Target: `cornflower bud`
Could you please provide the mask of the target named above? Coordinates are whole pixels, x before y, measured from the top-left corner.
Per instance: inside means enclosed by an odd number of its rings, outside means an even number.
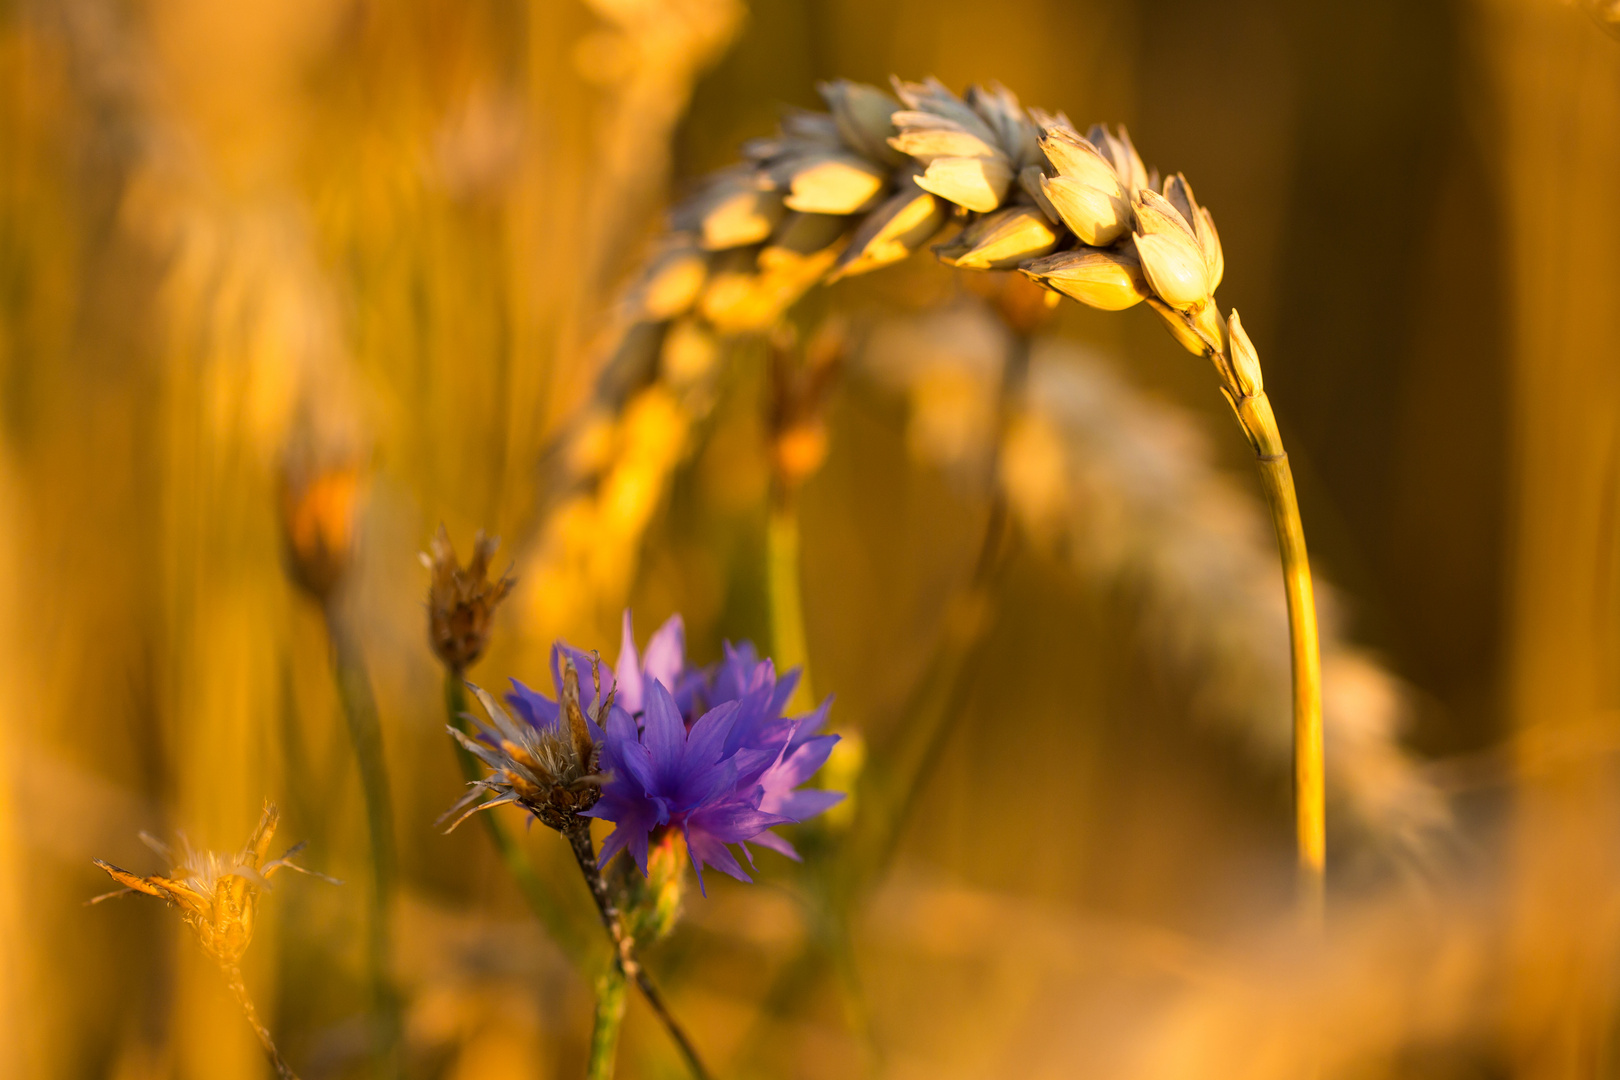
[[[1107,158],[1091,143],[1066,126],[1050,124],[1043,127],[1040,147],[1057,175],[1039,178],[1042,192],[1064,223],[1087,245],[1102,247],[1110,245],[1130,228],[1133,216],[1129,190]]]
[[[1171,308],[1195,315],[1207,304],[1222,275],[1224,265],[1217,234],[1207,210],[1198,206],[1184,178],[1178,175],[1167,180],[1164,195],[1143,188],[1134,204],[1136,216],[1135,245],[1148,280],[1159,298]]]
[[[898,191],[863,219],[828,277],[833,280],[866,272],[904,260],[939,232],[948,218],[949,204],[933,194],[920,188],[912,176],[900,180]]]
[[[1050,252],[1058,244],[1059,237],[1052,224],[1037,207],[1012,205],[974,222],[949,242],[934,249],[940,259],[950,265],[970,269],[1010,269],[1025,261]]]
[[[444,831],[449,832],[474,813],[501,805],[516,804],[559,833],[575,827],[579,815],[594,806],[600,797],[603,779],[598,762],[603,735],[601,725],[613,707],[613,691],[601,692],[601,671],[593,659],[593,704],[588,715],[581,704],[578,672],[571,657],[562,657],[560,696],[549,715],[526,715],[524,724],[516,721],[488,693],[475,686],[469,686],[489,717],[489,721],[467,714],[480,731],[474,739],[447,724],[448,732],[491,770],[489,775],[473,783],[468,793],[440,819],[441,823],[455,815]],[[479,801],[487,792],[494,797]]]
[[[261,887],[280,869],[289,869],[327,880],[335,880],[298,866],[290,860],[305,845],[297,844],[275,860],[264,862],[279,819],[277,807],[267,803],[247,844],[240,852],[229,855],[195,849],[181,836],[179,852],[144,832],[139,837],[172,867],[168,875],[139,876],[97,858],[93,862],[123,887],[91,899],[91,904],[135,892],[157,897],[179,910],[183,922],[194,932],[205,951],[219,963],[233,969],[251,942]]]
[[[890,116],[900,108],[898,102],[876,87],[843,79],[818,84],[817,89],[830,110],[842,142],[850,149],[870,160],[893,166],[904,164],[904,156],[888,145],[888,139],[897,133]]]
[[[1024,263],[1020,269],[1033,280],[1093,307],[1109,311],[1126,309],[1147,298],[1150,290],[1139,260],[1130,249],[1085,247],[1056,253]]]
[[[489,561],[500,544],[498,539],[486,537],[482,531],[477,534],[472,557],[464,570],[459,563],[445,527],[442,523],[430,543],[430,552],[421,554],[421,560],[431,573],[428,602],[430,643],[438,659],[453,673],[460,673],[479,659],[487,647],[495,610],[516,583],[508,572],[492,582],[488,576]]]

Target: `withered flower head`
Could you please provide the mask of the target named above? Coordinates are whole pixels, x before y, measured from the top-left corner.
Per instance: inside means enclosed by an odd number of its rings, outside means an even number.
[[[353,556],[361,482],[359,464],[350,460],[315,468],[292,462],[285,464],[280,477],[279,508],[289,575],[302,589],[324,604],[346,575]]]
[[[600,723],[614,707],[614,691],[602,692],[600,665],[592,661],[594,691],[589,715],[581,703],[578,672],[571,657],[562,655],[559,699],[547,713],[527,708],[523,722],[514,719],[484,689],[469,686],[490,718],[488,722],[467,713],[480,732],[475,739],[448,725],[446,730],[491,770],[489,775],[471,785],[471,790],[440,819],[448,833],[476,812],[507,804],[518,804],[549,827],[564,832],[579,825],[579,814],[595,805],[601,794],[599,755],[604,736]],[[486,792],[495,797],[479,801]]]
[[[179,909],[183,920],[195,932],[204,949],[221,964],[234,968],[251,941],[260,890],[278,870],[286,868],[330,881],[335,880],[298,866],[290,860],[304,845],[296,845],[275,860],[264,861],[278,821],[278,810],[268,802],[254,831],[242,851],[227,855],[192,848],[182,835],[178,851],[144,832],[140,838],[172,865],[169,875],[140,876],[98,859],[93,862],[124,887],[91,899],[90,904],[135,892],[157,897]]]
[[[493,581],[489,577],[489,563],[499,544],[498,538],[489,538],[481,531],[477,534],[472,555],[465,569],[460,565],[445,527],[441,524],[422,560],[431,573],[428,601],[430,643],[437,657],[454,673],[460,673],[479,659],[487,647],[495,610],[512,589],[516,581],[508,572]]]

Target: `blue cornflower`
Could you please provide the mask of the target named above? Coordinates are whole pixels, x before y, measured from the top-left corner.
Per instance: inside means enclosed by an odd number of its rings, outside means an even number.
[[[726,644],[722,661],[706,669],[689,668],[684,655],[684,627],[678,615],[665,622],[638,654],[629,613],[625,613],[620,657],[611,671],[593,657],[559,643],[552,651],[553,673],[560,690],[565,659],[579,672],[579,695],[585,715],[600,718],[603,734],[600,767],[607,776],[600,801],[582,816],[598,817],[616,824],[602,847],[601,863],[627,850],[645,875],[650,840],[679,828],[702,885],[702,869],[709,865],[741,880],[751,880],[727,846],[739,843],[751,866],[750,841],[797,859],[798,853],[770,828],[807,819],[841,800],[844,793],[797,788],[823,764],[839,736],[819,734],[831,700],[800,718],[782,715],[800,676],[795,669],[778,680],[771,660],[761,660],[751,643]],[[537,729],[557,725],[558,703],[514,680],[506,702]]]

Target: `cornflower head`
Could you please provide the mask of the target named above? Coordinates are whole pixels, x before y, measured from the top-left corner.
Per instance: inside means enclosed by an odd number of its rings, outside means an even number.
[[[573,656],[558,656],[560,649],[552,651],[560,698],[554,702],[530,691],[509,698],[523,719],[519,723],[483,689],[470,686],[488,716],[488,722],[467,713],[480,732],[476,739],[447,724],[448,732],[492,771],[471,785],[467,794],[440,819],[454,818],[444,831],[449,832],[475,812],[513,803],[522,807],[548,826],[562,833],[578,825],[578,815],[594,806],[601,794],[599,754],[604,735],[599,725],[603,715],[618,710],[611,687],[602,693],[600,664],[592,662],[593,690],[590,701],[582,704],[578,670]]]
[[[441,524],[430,545],[430,551],[421,555],[422,562],[431,572],[428,601],[430,643],[437,657],[451,672],[459,673],[478,660],[487,646],[495,610],[516,583],[509,572],[492,581],[488,574],[490,561],[499,544],[499,539],[486,537],[481,530],[475,539],[472,557],[464,569],[460,564],[445,527]]]
[[[193,848],[182,834],[177,850],[145,832],[139,837],[172,866],[168,875],[141,876],[99,859],[92,861],[124,888],[92,898],[91,904],[136,892],[160,898],[180,910],[182,920],[192,929],[206,952],[228,968],[235,967],[251,941],[260,891],[278,870],[289,869],[337,883],[333,879],[298,866],[290,860],[304,845],[295,845],[275,860],[264,861],[280,816],[275,806],[267,803],[256,827],[243,850],[229,855]]]
[[[702,887],[705,865],[744,881],[752,880],[727,846],[738,844],[752,867],[751,841],[798,859],[790,842],[768,830],[775,826],[803,821],[841,800],[843,793],[796,789],[824,763],[838,736],[817,734],[825,721],[830,700],[805,716],[787,718],[782,714],[797,682],[796,670],[778,681],[771,661],[760,659],[751,644],[726,645],[724,659],[704,672],[687,711],[659,678],[643,678],[644,707],[640,725],[624,710],[609,711],[602,760],[608,775],[600,802],[584,815],[613,822],[616,827],[603,844],[600,863],[626,850],[645,876],[648,871],[648,848],[675,832],[685,845]]]

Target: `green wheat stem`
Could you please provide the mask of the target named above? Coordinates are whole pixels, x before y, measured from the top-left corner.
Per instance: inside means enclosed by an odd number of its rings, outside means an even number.
[[[801,537],[796,494],[784,485],[777,484],[771,500],[766,533],[766,580],[774,659],[779,670],[801,669],[799,682],[787,705],[788,712],[804,712],[814,707],[802,595]]]
[[[335,609],[329,604],[325,611],[335,683],[357,761],[367,817],[373,875],[369,914],[366,957],[376,1016],[376,1076],[389,1080],[402,1076],[400,1005],[391,975],[391,911],[397,879],[397,864],[391,797],[378,711],[361,648]]]
[[[478,815],[500,858],[533,914],[578,971],[589,971],[596,963],[566,913],[547,888],[530,858],[518,841],[492,811]],[[464,677],[459,673],[447,670],[444,683],[445,707],[450,724],[471,738],[477,736],[469,717]],[[465,779],[470,783],[481,778],[482,772],[477,758],[452,736],[450,741]]]
[[[611,1080],[615,1071],[618,1045],[627,1003],[628,980],[621,966],[615,963],[607,966],[597,978],[594,1019],[587,1070],[587,1080]]]

